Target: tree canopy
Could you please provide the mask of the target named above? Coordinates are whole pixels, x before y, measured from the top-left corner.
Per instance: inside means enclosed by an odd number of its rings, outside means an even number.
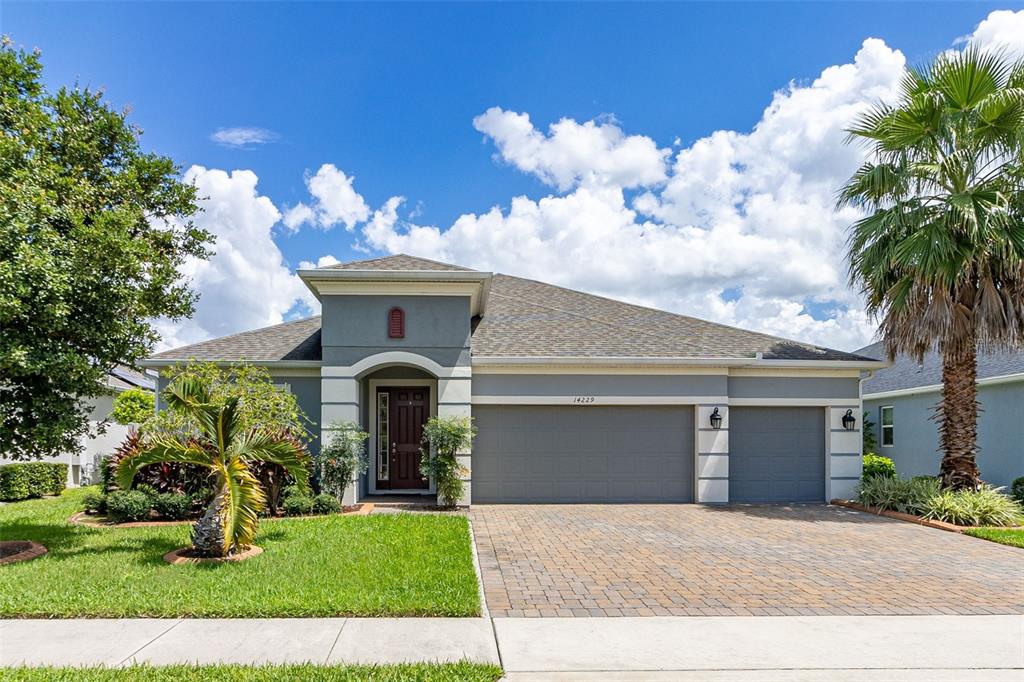
[[[50,92],[43,83],[40,56],[15,47],[6,36],[0,46],[0,329],[0,454],[11,459],[31,459],[73,450],[88,427],[88,414],[83,399],[106,393],[102,378],[116,364],[131,365],[151,353],[158,336],[151,321],[156,318],[180,319],[192,315],[195,298],[180,268],[190,258],[207,258],[211,236],[189,220],[197,211],[195,187],[181,182],[179,170],[169,158],[141,150],[140,129],[128,122],[127,111],[116,111],[105,101],[103,92],[75,86]]]

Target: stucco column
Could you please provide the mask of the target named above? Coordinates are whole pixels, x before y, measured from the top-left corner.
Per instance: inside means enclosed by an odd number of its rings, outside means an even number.
[[[452,416],[472,418],[471,399],[471,367],[452,367],[450,376],[438,379],[438,392],[437,411],[439,417]],[[467,447],[456,456],[458,461],[465,471],[462,477],[464,484],[464,494],[457,504],[467,506],[471,504],[472,468],[471,448]]]
[[[695,409],[695,443],[697,494],[697,503],[727,503],[729,499],[729,407],[723,404],[697,405]],[[711,416],[716,408],[722,419],[721,427],[715,430],[711,425]]]
[[[827,408],[828,457],[829,475],[827,499],[852,499],[856,494],[856,488],[862,472],[862,437],[861,432],[863,417],[863,411],[861,405],[856,406],[832,407]],[[856,427],[852,430],[845,429],[842,424],[842,419],[848,410],[852,410],[852,415],[856,420]]]
[[[322,367],[321,372],[321,441],[322,447],[330,441],[334,433],[333,425],[343,422],[360,423],[360,382],[352,375],[349,368],[331,367]],[[342,503],[346,505],[355,504],[358,499],[358,474],[356,474],[352,482],[345,490]]]

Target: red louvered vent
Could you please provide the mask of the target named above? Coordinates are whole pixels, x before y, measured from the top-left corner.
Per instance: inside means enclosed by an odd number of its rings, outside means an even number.
[[[404,338],[405,334],[405,317],[404,312],[401,308],[395,307],[390,310],[388,316],[388,338],[399,339]]]

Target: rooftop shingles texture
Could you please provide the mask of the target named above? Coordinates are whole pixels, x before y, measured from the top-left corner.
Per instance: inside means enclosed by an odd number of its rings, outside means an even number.
[[[479,357],[655,357],[752,358],[760,351],[765,359],[798,360],[863,360],[867,358],[618,301],[536,281],[498,274],[493,276],[485,313],[472,333],[472,355]],[[319,316],[207,341],[157,354],[154,359],[186,359],[267,361],[272,360],[321,360]],[[333,265],[323,269],[376,270],[467,271],[471,269],[403,255]]]
[[[889,367],[876,371],[873,377],[865,381],[863,391],[865,398],[874,393],[938,385],[942,383],[941,370],[941,359],[937,353],[927,353],[921,364],[909,356],[899,356]],[[1013,374],[1024,373],[1024,352],[1000,352],[979,354],[977,377],[983,379]],[[856,351],[858,354],[883,360],[887,359],[882,342],[877,342]]]
[[[151,359],[162,360],[182,360],[257,361],[304,360],[321,361],[321,320],[320,315],[273,326],[218,338],[158,353]]]
[[[342,263],[320,268],[326,270],[384,270],[433,271],[472,271],[472,269],[402,254],[392,256]]]
[[[688,357],[752,358],[759,351],[765,359],[820,360],[864,360],[852,354],[818,347],[627,303],[530,280],[500,274],[493,277],[486,310],[473,335],[473,356]]]

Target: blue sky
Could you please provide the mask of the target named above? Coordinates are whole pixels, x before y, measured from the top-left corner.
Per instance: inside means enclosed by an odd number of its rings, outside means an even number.
[[[0,29],[21,44],[42,49],[48,84],[103,86],[113,104],[130,106],[146,147],[170,156],[183,167],[251,171],[258,179],[254,193],[269,200],[281,215],[300,202],[316,209],[305,180],[328,162],[344,172],[370,213],[352,227],[305,224],[292,231],[276,220],[265,230],[285,271],[328,254],[341,260],[408,247],[432,256],[461,256],[465,264],[533,276],[717,320],[777,332],[791,328],[811,340],[849,346],[865,340],[866,321],[841,319],[858,306],[833,264],[832,282],[794,275],[791,285],[767,285],[762,271],[704,263],[697,273],[666,264],[645,241],[653,231],[715,230],[718,208],[690,199],[686,210],[668,211],[672,182],[714,170],[692,159],[676,168],[676,155],[720,130],[747,136],[763,120],[776,92],[810,87],[831,66],[853,64],[866,39],[876,38],[914,64],[928,59],[970,33],[999,6],[982,3],[527,4],[108,3],[7,2],[0,5]],[[559,182],[552,155],[528,158],[539,147],[518,148],[507,128],[513,112],[526,115],[542,141],[555,139],[548,126],[564,118],[654,143],[669,170],[664,179],[598,181],[611,212],[633,209],[645,194],[660,204],[629,223],[634,244],[643,253],[635,269],[665,275],[660,283],[610,269],[599,252],[588,262],[587,234],[572,233],[574,247],[558,256],[576,263],[566,272],[544,263],[528,248],[512,259],[508,244],[485,248],[483,217],[496,205],[507,230],[514,198],[523,195],[531,202],[588,198],[587,170],[572,166],[570,180]],[[433,226],[441,236],[464,214],[474,216],[476,248],[454,246],[431,234],[422,239],[367,239],[364,224],[393,196],[405,197],[390,231]],[[294,315],[312,303],[294,298],[235,320],[167,333],[170,342],[184,342]],[[273,132],[272,142],[232,148],[210,139],[218,129],[251,127]],[[809,182],[831,155],[793,162],[802,182]],[[730,189],[721,200],[733,205],[765,190],[763,184]],[[787,236],[742,224],[737,233],[785,241]],[[232,306],[231,298],[200,287],[210,306]],[[501,108],[490,123],[473,122],[491,107]],[[534,234],[542,241],[561,228],[547,226]],[[542,245],[546,252],[567,241],[564,236]],[[813,106],[802,126],[814,127]],[[1005,20],[1001,35],[1017,30]],[[212,288],[217,277],[197,278]],[[786,301],[801,308],[783,312]],[[745,168],[738,151],[735,169]]]

